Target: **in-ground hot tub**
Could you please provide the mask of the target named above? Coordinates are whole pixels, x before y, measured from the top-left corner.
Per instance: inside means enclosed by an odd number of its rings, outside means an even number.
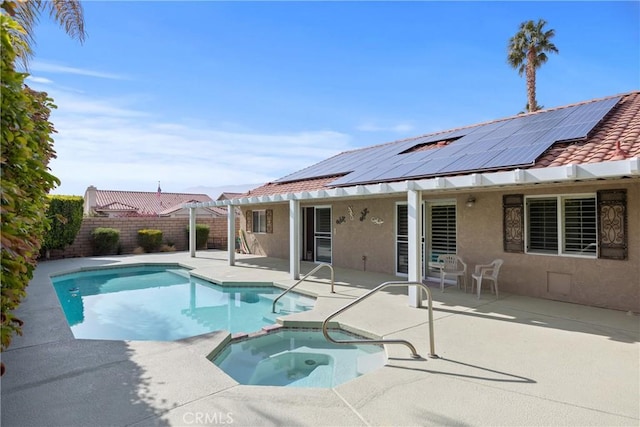
[[[265,335],[234,340],[218,352],[212,355],[210,360],[240,384],[297,387],[312,387],[331,388],[358,377],[381,367],[386,363],[386,353],[383,347],[378,345],[348,344],[335,344],[327,341],[321,330],[304,330],[283,328]],[[330,336],[342,340],[351,340],[359,338],[344,331],[332,330]]]

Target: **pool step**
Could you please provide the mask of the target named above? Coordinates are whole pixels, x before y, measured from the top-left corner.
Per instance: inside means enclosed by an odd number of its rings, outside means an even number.
[[[250,384],[267,384],[280,383],[280,385],[286,385],[297,384],[306,379],[309,384],[309,376],[316,380],[327,380],[326,378],[311,376],[315,371],[323,367],[329,367],[332,373],[333,358],[327,354],[319,353],[291,351],[284,351],[273,355],[259,362],[253,372],[249,381]],[[326,387],[326,385],[317,385],[319,386]],[[327,379],[331,380],[331,376]]]
[[[302,387],[320,387],[324,388],[333,386],[333,379],[334,371],[333,366],[327,365],[322,365],[317,367],[307,376],[289,384],[289,386]]]

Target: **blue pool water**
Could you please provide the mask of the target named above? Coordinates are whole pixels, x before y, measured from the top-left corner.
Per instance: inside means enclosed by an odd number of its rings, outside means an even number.
[[[232,333],[258,331],[264,326],[275,323],[275,318],[286,313],[310,310],[316,300],[299,294],[289,293],[279,300],[277,314],[271,314],[272,302],[283,290],[272,286],[219,286],[198,278],[192,277],[186,269],[166,266],[137,266],[124,268],[85,271],[52,277],[53,284],[74,337],[88,339],[137,340],[153,340],[170,341],[198,335],[218,330],[226,330]]]
[[[231,343],[213,357],[212,362],[241,384],[250,385],[263,385],[297,387],[318,387],[327,388],[334,387],[383,366],[386,361],[386,355],[382,346],[372,345],[347,345],[328,342],[321,331],[316,330],[306,331],[286,329],[265,335]],[[339,340],[352,340],[357,338],[340,331],[329,331],[332,337]]]

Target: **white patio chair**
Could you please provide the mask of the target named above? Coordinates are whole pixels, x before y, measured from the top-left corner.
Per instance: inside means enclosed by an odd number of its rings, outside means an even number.
[[[472,279],[472,286],[471,291],[473,294],[474,288],[477,282],[477,296],[479,300],[482,286],[482,281],[487,280],[491,281],[492,291],[496,294],[496,298],[498,298],[498,274],[503,263],[503,259],[497,259],[489,264],[483,265],[476,265],[475,272],[471,275]]]
[[[441,291],[444,292],[444,281],[446,276],[452,276],[456,277],[456,282],[459,289],[460,287],[460,279],[462,280],[466,293],[466,286],[467,264],[462,259],[462,258],[454,254],[442,254],[438,256],[436,265],[440,272],[440,281]]]

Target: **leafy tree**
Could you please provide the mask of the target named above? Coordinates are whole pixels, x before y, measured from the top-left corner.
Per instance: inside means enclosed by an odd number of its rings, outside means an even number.
[[[59,183],[58,179],[49,173],[48,163],[54,156],[52,133],[56,131],[48,119],[51,109],[55,107],[45,93],[33,91],[24,85],[26,74],[16,72],[14,65],[16,54],[12,43],[21,43],[11,35],[22,30],[14,20],[2,14],[0,18],[1,29],[0,36],[1,75],[0,142],[1,151],[0,160],[2,178],[0,182],[0,212],[2,217],[1,240],[1,268],[0,272],[1,292],[1,349],[5,350],[9,345],[14,334],[21,334],[21,321],[12,313],[25,295],[25,288],[31,279],[43,237],[49,223],[46,216],[47,193]]]
[[[508,56],[507,61],[512,67],[518,70],[520,77],[524,72],[526,76],[527,94],[528,101],[527,108],[529,112],[536,111],[542,108],[537,104],[536,97],[536,70],[543,64],[547,62],[548,58],[547,53],[558,53],[558,49],[551,41],[555,34],[553,29],[545,31],[543,28],[547,23],[544,19],[539,19],[537,23],[532,20],[521,23],[519,30],[514,36],[510,38],[508,46]]]
[[[34,28],[38,21],[40,14],[44,12],[48,12],[49,16],[57,23],[64,28],[67,34],[83,43],[86,36],[84,25],[83,9],[81,3],[77,0],[1,0],[1,8],[16,21],[20,29],[12,35],[18,38],[19,42],[14,46],[18,59],[26,66],[29,58],[32,56],[32,49],[35,44],[34,33]]]

